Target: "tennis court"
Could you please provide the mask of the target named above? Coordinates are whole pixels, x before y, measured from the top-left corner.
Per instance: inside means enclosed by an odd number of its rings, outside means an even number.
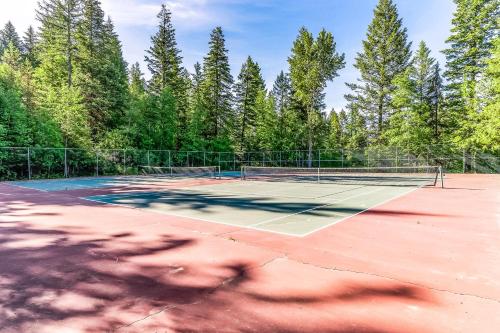
[[[401,174],[413,170],[399,169],[397,174],[378,173],[362,174],[360,168],[357,173],[343,174],[322,174],[322,178],[317,182],[317,170],[303,169],[263,168],[245,170],[245,181],[227,182],[211,185],[188,186],[165,191],[114,194],[85,197],[87,200],[148,210],[175,216],[191,218],[213,223],[217,223],[295,236],[304,236],[337,223],[370,208],[410,192],[435,180],[431,177],[424,177],[420,174]],[[254,180],[249,179],[254,175]]]
[[[500,180],[497,175],[444,175],[440,167],[333,168],[244,167],[241,171],[223,172],[217,167],[147,167],[137,176],[111,176],[0,183],[0,282],[2,289],[0,311],[0,332],[235,332],[346,332],[497,332],[500,324],[497,314],[500,310],[500,241],[497,217]]]

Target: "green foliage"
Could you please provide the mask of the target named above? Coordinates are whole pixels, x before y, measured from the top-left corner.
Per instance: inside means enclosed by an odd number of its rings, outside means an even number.
[[[273,96],[267,96],[265,89],[260,89],[257,93],[255,101],[255,111],[256,115],[255,122],[255,136],[248,139],[254,142],[253,143],[254,151],[259,150],[265,150],[270,151],[276,149],[276,144],[278,137],[278,115],[275,110],[275,102]]]
[[[186,70],[182,67],[182,61],[175,37],[175,30],[171,21],[171,11],[163,4],[157,17],[159,21],[157,33],[151,39],[152,46],[146,51],[147,53],[145,60],[152,76],[148,86],[152,94],[158,94],[166,88],[168,88],[176,99],[176,111],[179,130],[176,139],[176,148],[182,146],[188,126],[188,89],[189,75]]]
[[[421,42],[410,67],[404,72],[396,77],[392,82],[395,87],[392,100],[392,107],[394,111],[389,120],[389,125],[384,134],[385,141],[392,145],[410,148],[416,151],[423,149],[432,143],[436,142],[441,121],[439,111],[439,106],[441,98],[439,69],[434,58],[430,57],[430,51],[424,42]]]
[[[255,141],[252,137],[255,133],[255,129],[257,113],[256,105],[257,103],[257,95],[265,89],[265,85],[259,65],[249,56],[246,61],[242,66],[237,82],[235,85],[235,97],[237,117],[236,141],[238,146],[241,151],[251,151],[255,149]]]
[[[407,42],[407,30],[403,26],[395,5],[392,0],[380,0],[374,11],[374,16],[368,28],[366,38],[363,42],[363,51],[357,54],[354,66],[361,72],[357,83],[346,84],[353,92],[344,96],[349,103],[349,108],[355,109],[364,115],[373,141],[380,142],[391,113],[391,106],[392,94],[395,88],[393,81],[395,77],[404,72],[410,63],[411,53],[410,48],[412,44]]]
[[[302,107],[302,116],[305,120],[305,124],[307,139],[307,145],[309,153],[308,161],[310,165],[312,157],[314,133],[317,133],[322,125],[322,117],[319,112],[323,106],[324,92],[327,82],[332,80],[338,75],[338,71],[345,66],[344,55],[341,55],[336,52],[336,44],[332,34],[322,29],[316,39],[305,28],[301,28],[292,48],[292,54],[288,59],[290,70],[291,84],[295,101]]]
[[[11,21],[8,21],[2,30],[0,30],[0,57],[1,57],[4,51],[8,48],[9,44],[12,44],[16,49],[21,50],[21,41],[17,32]]]
[[[32,67],[37,66],[37,52],[36,50],[38,42],[38,38],[34,29],[32,26],[29,26],[23,37],[22,44],[22,51],[23,55],[29,62]]]
[[[449,46],[444,52],[447,60],[445,76],[448,81],[447,90],[449,112],[453,113],[450,118],[451,140],[464,147],[470,147],[473,143],[475,128],[481,110],[478,84],[487,62],[491,55],[493,38],[498,35],[498,18],[500,14],[500,3],[496,0],[455,0],[457,7],[452,20],[451,34],[447,41]]]
[[[499,2],[495,0],[455,0],[457,6],[445,55],[447,59],[444,84],[440,68],[424,42],[420,43],[412,60],[407,34],[393,0],[379,0],[355,65],[360,74],[359,82],[347,84],[352,91],[347,96],[347,111],[325,113],[325,87],[345,65],[344,55],[337,52],[333,35],[323,29],[316,37],[305,28],[300,29],[288,59],[289,74],[281,71],[268,95],[259,65],[249,56],[243,65],[234,86],[222,27],[216,27],[210,35],[209,50],[201,65],[196,63],[192,75],[184,68],[169,10],[163,5],[158,15],[158,28],[144,57],[152,78],[147,83],[137,62],[128,69],[122,53],[122,47],[111,20],[106,19],[99,0],[41,0],[37,12],[40,29],[28,28],[21,41],[12,23],[7,22],[0,34],[0,145],[70,147],[122,149],[126,148],[229,151],[276,150],[309,150],[309,166],[313,149],[354,150],[373,144],[388,144],[402,146],[416,152],[431,144],[454,143],[471,152],[476,148],[496,152],[500,151],[500,76],[498,26]],[[55,157],[46,155],[44,163],[51,166]]]
[[[497,37],[493,43],[492,57],[487,62],[486,67],[484,72],[484,76],[479,85],[480,97],[481,101],[480,106],[481,110],[478,116],[471,144],[476,147],[495,152],[500,152],[500,37]]]
[[[217,27],[211,33],[209,44],[209,51],[207,55],[204,59],[203,70],[203,80],[201,85],[203,109],[206,113],[205,124],[202,135],[207,142],[213,143],[211,149],[219,149],[223,148],[227,151],[231,146],[231,137],[234,132],[235,115],[233,108],[233,98],[232,91],[233,79],[230,70],[223,32],[221,28]]]
[[[0,65],[0,146],[25,146],[31,144],[31,139],[29,135],[29,123],[27,111],[22,102],[22,91],[17,83],[18,79],[15,72],[12,67],[5,63]]]
[[[175,98],[168,88],[166,88],[158,95],[148,95],[145,102],[145,109],[142,110],[139,130],[142,135],[142,142],[141,147],[148,149],[158,149],[167,150],[175,148],[175,141],[177,133],[177,116],[176,111]]]
[[[328,117],[328,135],[326,145],[327,149],[337,149],[342,147],[343,128],[341,123],[340,118],[336,111],[332,108]]]

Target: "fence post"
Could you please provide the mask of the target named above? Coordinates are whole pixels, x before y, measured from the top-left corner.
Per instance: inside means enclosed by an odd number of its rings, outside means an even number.
[[[100,151],[96,150],[96,176],[99,176],[99,152]]]
[[[318,152],[318,168],[321,168],[321,149],[319,149]]]
[[[341,148],[341,166],[343,169],[344,165],[344,148]]]
[[[191,166],[189,164],[189,151],[187,151],[186,154],[186,159],[187,167]]]
[[[28,178],[30,181],[32,177],[31,170],[31,162],[30,151],[30,147],[28,147],[27,150],[27,155],[28,171]]]
[[[171,160],[172,156],[171,158],[171,152],[172,151],[168,150],[168,167],[170,168],[172,166]]]
[[[68,173],[67,158],[67,149],[65,146],[64,151],[64,177],[66,178],[68,177]]]
[[[463,152],[463,172],[465,175],[466,171],[466,151],[464,147]]]
[[[206,166],[206,151],[203,151],[203,166]]]
[[[147,150],[147,164],[149,170],[150,167],[150,152],[151,151]]]
[[[233,170],[236,171],[236,155],[233,151]]]
[[[123,169],[124,171],[123,172],[125,176],[127,174],[126,169],[126,149],[123,149],[123,165],[124,169]]]

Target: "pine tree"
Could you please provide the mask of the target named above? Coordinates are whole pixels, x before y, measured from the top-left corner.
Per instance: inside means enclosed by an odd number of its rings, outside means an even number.
[[[132,64],[129,74],[130,79],[129,80],[129,87],[131,94],[135,95],[139,95],[144,93],[146,90],[146,82],[143,76],[144,76],[140,68],[139,62],[135,62],[137,63]]]
[[[125,132],[129,142],[135,147],[141,147],[142,114],[145,113],[147,96],[146,95],[146,82],[144,78],[138,62],[131,65],[129,73],[129,90],[130,98],[128,107],[125,116],[126,120],[125,127]]]
[[[105,98],[109,106],[112,111],[108,126],[109,127],[117,126],[120,122],[120,118],[124,115],[129,101],[128,82],[128,65],[124,59],[122,49],[121,43],[115,31],[114,25],[110,17],[104,22],[104,50],[105,54],[104,59],[105,59],[102,82],[106,90]]]
[[[37,19],[41,22],[39,52],[40,64],[38,73],[43,76],[42,85],[71,87],[73,85],[74,65],[77,49],[75,39],[76,31],[82,12],[82,2],[79,0],[44,0],[39,2],[39,7],[37,11]]]
[[[395,88],[392,82],[397,75],[403,73],[410,64],[411,52],[411,43],[407,43],[407,31],[398,15],[397,8],[392,0],[379,0],[374,12],[374,17],[368,28],[366,38],[363,42],[363,51],[356,56],[355,68],[359,70],[361,76],[356,83],[346,84],[353,92],[346,95],[346,99],[354,108],[365,115],[372,137],[376,141],[380,141],[384,130],[391,113],[391,107],[392,93]]]
[[[336,44],[332,34],[323,30],[318,35],[316,41],[313,37],[313,35],[304,28],[301,28],[298,36],[293,45],[292,54],[288,59],[290,67],[290,73],[292,88],[294,92],[294,98],[303,108],[307,138],[308,158],[308,166],[310,167],[312,163],[312,155],[314,134],[320,127],[324,125],[324,120],[319,113],[324,106],[324,90],[327,82],[332,80],[338,75],[337,72],[345,66],[344,55],[341,55],[336,52]]]
[[[329,149],[337,149],[342,147],[342,136],[343,132],[342,125],[340,121],[340,117],[334,109],[332,109],[329,114],[328,119],[328,129],[329,131],[326,146]]]
[[[453,129],[452,135],[455,142],[464,146],[468,144],[468,138],[472,137],[479,112],[479,99],[477,95],[477,85],[486,64],[486,60],[490,57],[492,48],[492,40],[498,33],[499,2],[495,0],[454,0],[457,6],[452,22],[451,36],[446,40],[450,47],[443,51],[447,58],[446,69],[444,75],[448,82],[447,89],[448,110],[454,114],[450,119],[454,121],[448,125]]]
[[[238,145],[241,151],[250,151],[254,148],[252,145],[254,140],[251,137],[254,132],[255,123],[257,115],[256,107],[257,95],[266,88],[262,77],[259,65],[249,56],[246,61],[242,66],[237,82],[235,85],[235,93],[236,109],[238,120],[238,133],[236,133]]]
[[[269,151],[276,149],[276,144],[278,137],[278,119],[275,107],[274,97],[271,95],[267,96],[265,89],[261,89],[256,93],[255,106],[255,130],[254,128],[255,136],[253,146],[256,150]]]
[[[37,66],[37,60],[36,49],[38,41],[38,38],[32,26],[29,26],[23,37],[22,46],[22,52],[24,56],[30,63],[33,67]]]
[[[430,107],[430,125],[432,129],[433,137],[433,143],[440,143],[441,141],[442,128],[444,123],[442,119],[443,117],[442,110],[443,112],[443,81],[440,73],[441,73],[440,67],[438,61],[432,67],[431,72],[431,76],[429,79],[429,84],[427,94],[429,99]]]
[[[183,137],[187,129],[188,123],[188,119],[187,115],[188,111],[187,78],[186,72],[182,65],[182,61],[175,37],[175,30],[171,21],[171,11],[163,4],[157,18],[159,19],[158,30],[156,34],[150,39],[152,44],[147,53],[145,60],[152,75],[149,85],[150,91],[154,94],[159,94],[167,87],[176,99],[177,118],[179,122],[179,133],[181,137],[176,138],[178,148],[182,145]]]
[[[481,109],[475,129],[474,134],[471,140],[474,144],[474,146],[497,154],[500,152],[500,36],[493,41],[492,57],[486,63],[486,67],[484,71],[484,75],[479,84],[478,94],[481,100],[480,107]]]
[[[197,62],[194,66],[194,72],[191,78],[191,85],[189,101],[189,120],[186,140],[184,150],[205,150],[207,143],[204,136],[206,132],[206,126],[207,112],[203,98],[203,92],[202,88],[203,80],[202,66]]]
[[[353,104],[348,105],[347,119],[345,127],[345,147],[349,150],[354,150],[366,147],[368,143],[368,136],[365,118],[363,116],[356,108]]]
[[[212,149],[218,150],[223,149],[230,149],[231,137],[234,131],[234,112],[232,108],[233,97],[231,92],[233,81],[228,60],[227,50],[225,47],[225,41],[222,29],[217,26],[211,33],[209,44],[209,51],[207,55],[204,59],[203,70],[203,81],[202,85],[203,93],[203,101],[206,112],[206,124],[203,137],[212,143]]]
[[[78,24],[82,14],[82,3],[78,0],[46,0],[39,2],[37,13],[37,19],[41,22],[40,33],[40,41],[38,45],[38,58],[40,63],[35,72],[37,109],[42,119],[52,119],[58,126],[64,142],[64,146],[77,146],[90,147],[91,143],[90,133],[89,116],[84,104],[82,93],[74,84],[74,69],[77,56],[76,33]]]
[[[17,32],[14,26],[11,22],[12,21],[8,21],[2,30],[0,30],[0,58],[11,42],[16,49],[21,50],[21,41]]]
[[[400,145],[415,151],[426,148],[429,144],[435,142],[439,122],[440,84],[439,69],[434,58],[430,57],[430,51],[423,41],[420,43],[411,65],[405,72],[397,76],[393,81],[396,88],[393,93],[393,97],[392,104],[394,111],[390,118],[390,125],[384,135],[388,142],[394,145]]]
[[[22,146],[29,145],[31,141],[29,130],[29,123],[27,111],[21,98],[22,94],[22,89],[20,85],[19,70],[21,63],[21,57],[19,49],[10,41],[2,56],[0,66],[0,146]]]
[[[291,108],[291,101],[292,95],[291,84],[289,75],[281,71],[274,82],[271,94],[274,100],[278,121],[277,129],[278,133],[276,145],[276,149],[280,150],[288,148],[295,148],[297,140],[296,139],[297,132],[296,127],[298,126],[297,117],[295,117],[295,110]]]

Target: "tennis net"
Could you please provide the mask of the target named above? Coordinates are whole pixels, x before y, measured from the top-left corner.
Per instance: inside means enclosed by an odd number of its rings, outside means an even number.
[[[305,168],[283,167],[261,167],[243,166],[241,170],[241,179],[246,180],[277,181],[294,181],[348,184],[371,185],[392,186],[418,186],[431,185],[436,186],[439,182],[442,188],[444,184],[441,166],[379,167],[343,168]]]
[[[220,167],[216,166],[190,167],[183,167],[173,166],[169,167],[147,166],[140,166],[141,174],[146,176],[165,177],[199,177],[216,178],[220,178]]]

